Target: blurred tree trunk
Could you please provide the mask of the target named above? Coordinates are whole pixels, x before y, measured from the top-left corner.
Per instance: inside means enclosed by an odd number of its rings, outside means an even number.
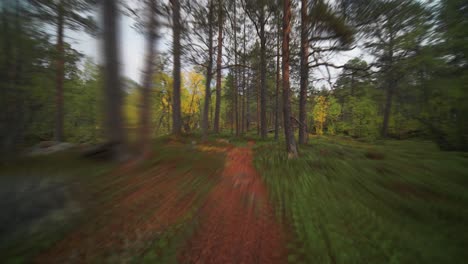
[[[142,153],[143,157],[147,156],[151,151],[151,115],[150,111],[151,107],[150,102],[151,96],[152,80],[154,68],[156,36],[156,11],[157,7],[156,0],[147,0],[148,15],[147,30],[146,36],[147,44],[145,67],[141,97],[142,104],[141,105],[140,126],[139,147]]]
[[[202,134],[203,140],[206,140],[208,135],[209,115],[211,95],[211,83],[213,72],[212,74],[213,62],[213,11],[214,7],[213,4],[213,0],[209,0],[208,23],[208,58],[206,74],[205,98],[203,111],[202,126]]]
[[[235,114],[236,132],[235,136],[239,136],[239,126],[240,128],[239,121],[239,107],[238,96],[239,92],[238,87],[238,70],[239,70],[237,65],[238,61],[237,46],[237,6],[235,2],[234,3],[234,49],[235,65],[236,65],[234,69],[234,93],[235,103],[234,101],[235,109]]]
[[[246,75],[248,70],[245,66],[242,72],[242,95],[241,126],[241,133],[244,134],[246,130],[246,113],[247,97],[246,93],[247,89],[246,85],[247,85],[246,79]],[[246,56],[246,16],[244,16],[243,27],[243,59],[243,63],[244,67],[247,63]]]
[[[171,0],[173,15],[172,19],[173,21],[173,54],[174,58],[173,71],[173,106],[172,117],[173,121],[172,128],[172,134],[176,135],[180,135],[182,126],[181,113],[181,50],[180,37],[181,33],[180,14],[180,5],[179,0]]]
[[[308,34],[309,22],[307,9],[308,5],[308,0],[301,0],[301,41],[300,64],[300,89],[299,112],[299,144],[307,144],[307,111],[306,107],[307,99],[308,77],[308,67],[309,45]]]
[[[262,139],[265,139],[267,136],[267,131],[266,108],[266,73],[267,69],[266,54],[266,45],[265,24],[263,21],[265,21],[265,13],[262,7],[260,14],[260,22],[261,20],[260,27],[260,40],[261,44],[260,49],[260,63],[261,67],[260,72],[260,83],[261,81],[260,90],[260,134]]]
[[[251,94],[249,86],[251,85],[250,75],[250,70],[247,70],[247,74],[246,93],[246,131],[248,132],[250,128],[251,117],[250,112],[250,106]]]
[[[217,60],[216,64],[217,68],[216,87],[216,98],[215,113],[213,129],[214,133],[219,133],[219,121],[220,117],[221,97],[221,85],[222,73],[221,69],[222,65],[222,57],[223,35],[223,11],[222,0],[218,0],[219,7],[218,8],[218,37],[217,56]]]
[[[280,110],[279,103],[280,97],[279,99],[280,94],[279,90],[280,84],[280,31],[281,33],[280,26],[281,28],[280,24],[279,11],[278,14],[278,18],[277,16],[278,21],[277,26],[277,34],[276,39],[277,41],[276,46],[277,44],[276,51],[276,81],[275,102],[275,132],[274,139],[277,141],[279,138],[279,120]]]
[[[63,96],[64,76],[64,25],[65,22],[64,17],[64,13],[63,0],[60,0],[57,5],[57,33],[56,56],[55,66],[56,68],[56,102],[55,121],[55,131],[54,136],[56,141],[64,141],[63,135],[64,113],[64,100]]]
[[[285,134],[286,146],[289,158],[294,158],[298,157],[297,145],[296,144],[292,128],[291,117],[290,92],[289,69],[289,46],[291,26],[291,0],[284,0],[283,7],[283,32],[282,55],[283,86],[283,102],[284,124],[284,130]]]
[[[112,144],[111,148],[112,158],[121,161],[125,160],[125,140],[122,116],[122,92],[119,68],[118,33],[118,14],[117,1],[111,0],[103,0],[102,4],[104,40],[103,46],[104,60],[105,63],[104,72],[105,112],[105,118],[106,138]]]

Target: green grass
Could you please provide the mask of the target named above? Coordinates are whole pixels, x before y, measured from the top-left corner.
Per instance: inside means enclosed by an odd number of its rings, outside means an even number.
[[[432,143],[413,141],[379,141],[372,144],[337,137],[311,138],[310,145],[300,147],[301,158],[294,160],[288,160],[284,150],[284,145],[270,142],[259,142],[256,146],[255,163],[268,186],[279,219],[293,231],[294,235],[287,246],[290,253],[288,258],[291,263],[460,263],[468,258],[468,155],[461,153],[439,151]]]

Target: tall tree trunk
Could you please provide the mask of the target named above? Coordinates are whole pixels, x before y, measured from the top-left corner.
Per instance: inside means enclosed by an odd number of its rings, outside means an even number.
[[[289,158],[294,158],[298,156],[297,146],[295,141],[294,136],[291,125],[291,116],[290,93],[289,68],[289,46],[291,26],[291,0],[284,0],[283,11],[283,32],[282,55],[283,86],[283,102],[284,124],[284,130],[286,142],[286,146]]]
[[[275,132],[274,139],[277,141],[279,138],[279,117],[280,113],[279,104],[279,100],[280,92],[279,94],[280,80],[280,32],[281,32],[280,28],[279,17],[278,18],[277,29],[277,33],[276,62],[276,81],[275,102]]]
[[[301,0],[301,41],[300,64],[300,89],[299,112],[299,144],[307,144],[307,112],[306,108],[307,98],[308,76],[309,71],[308,68],[309,45],[308,38],[308,27],[309,29],[307,6],[308,8],[308,0]]]
[[[263,9],[260,13],[260,40],[261,44],[260,51],[260,63],[261,67],[260,72],[260,83],[261,81],[260,90],[260,130],[261,138],[264,139],[267,137],[267,131],[266,108],[266,73],[267,69],[266,60],[266,45],[265,26],[264,17],[265,15]]]
[[[381,135],[384,138],[388,136],[388,126],[390,118],[394,91],[395,85],[395,79],[392,72],[394,55],[393,44],[393,38],[391,38],[390,42],[390,46],[388,52],[388,68],[390,69],[388,73],[387,74],[387,85],[388,85],[386,93],[386,99],[384,111],[384,115],[382,128]]]
[[[261,136],[261,120],[260,122],[261,116],[260,110],[261,108],[261,104],[260,93],[261,87],[259,85],[256,85],[257,89],[257,99],[256,112],[257,118],[257,135]],[[258,84],[258,82],[256,83]]]
[[[232,101],[231,112],[230,120],[231,130],[231,135],[234,135],[235,123],[235,112],[236,110],[234,106],[234,98],[232,98],[233,103]],[[234,82],[232,79],[232,88],[234,92]]]
[[[214,128],[213,126],[214,133],[219,133],[219,121],[220,117],[221,97],[221,83],[222,73],[221,69],[222,65],[222,57],[223,35],[223,15],[222,0],[218,0],[219,7],[218,8],[218,39],[217,56],[217,60],[216,65],[217,63],[216,92],[216,102],[214,122]]]
[[[173,122],[172,127],[172,134],[176,135],[180,135],[182,126],[181,113],[181,50],[180,37],[181,33],[180,16],[180,4],[178,0],[171,0],[173,12],[173,54],[174,58],[173,71],[173,105],[172,118]]]
[[[213,62],[213,30],[212,26],[213,22],[213,0],[210,0],[209,2],[208,25],[209,23],[208,38],[208,61],[206,77],[205,95],[205,99],[203,112],[202,127],[202,134],[203,140],[206,140],[208,135],[209,113],[210,108],[211,90],[211,86]]]
[[[247,70],[247,75],[246,92],[246,131],[248,132],[250,128],[251,119],[250,110],[251,91],[250,87],[251,83],[250,76],[250,70]]]
[[[58,11],[57,24],[57,30],[56,59],[56,93],[55,130],[54,136],[56,141],[63,141],[64,106],[63,90],[64,80],[64,45],[63,41],[64,37],[64,12],[63,1],[60,1],[57,6]]]
[[[151,128],[150,111],[151,107],[150,102],[151,95],[152,79],[154,68],[156,36],[156,0],[147,0],[148,24],[146,39],[147,37],[147,45],[145,67],[143,78],[143,84],[141,96],[141,105],[140,126],[139,147],[143,157],[147,156],[151,150]]]
[[[234,19],[233,17],[234,23],[234,56],[235,60],[234,75],[234,99],[235,111],[236,137],[240,136],[239,135],[239,117],[238,96],[239,92],[238,85],[238,72],[239,70],[237,65],[238,61],[237,48],[237,8],[236,2],[234,2]]]
[[[104,72],[105,108],[105,119],[106,137],[109,142],[112,143],[112,149],[110,150],[114,159],[121,161],[125,158],[125,140],[122,115],[122,92],[120,76],[118,42],[118,14],[117,1],[111,0],[103,0],[103,19],[104,41],[103,45],[104,51],[104,57],[105,65]]]
[[[246,127],[246,117],[245,115],[247,98],[246,91],[247,90],[246,85],[246,76],[248,68],[244,67],[242,73],[242,98],[241,121],[241,134],[245,133]],[[243,65],[245,66],[247,62],[246,59],[246,20],[247,16],[244,16],[243,27],[243,54],[242,52],[243,58],[242,56]]]

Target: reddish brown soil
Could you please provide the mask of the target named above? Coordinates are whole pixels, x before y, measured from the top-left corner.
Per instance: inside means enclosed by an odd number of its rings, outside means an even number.
[[[252,142],[248,142],[250,147],[242,148],[203,146],[203,151],[227,153],[227,159],[223,172],[214,173],[209,179],[219,182],[207,196],[190,186],[201,180],[189,173],[176,172],[177,161],[164,163],[144,170],[139,169],[132,165],[103,178],[95,190],[95,195],[89,202],[91,209],[86,220],[63,239],[35,258],[35,263],[128,263],[134,256],[140,256],[150,248],[153,241],[170,226],[179,221],[206,198],[205,202],[197,214],[200,225],[179,254],[179,263],[285,263],[284,235],[282,230],[275,220],[272,208],[268,201],[266,189],[252,164]],[[200,162],[193,165],[191,172],[214,172],[204,167],[213,165]]]
[[[101,259],[112,260],[113,257],[125,262],[125,258],[129,259],[133,256],[141,254],[159,233],[165,230],[167,226],[184,216],[193,206],[199,197],[192,191],[183,191],[180,187],[181,183],[190,184],[195,178],[188,174],[171,174],[172,167],[159,166],[142,174],[136,174],[129,178],[121,179],[111,182],[104,188],[101,196],[110,196],[109,201],[103,202],[96,206],[98,211],[80,227],[69,234],[65,238],[50,249],[37,257],[34,262],[41,263],[89,263]],[[118,193],[105,193],[112,189],[118,189]]]
[[[226,165],[222,174],[222,179],[209,196],[205,205],[201,210],[201,223],[193,238],[187,242],[186,248],[179,254],[179,263],[286,263],[284,244],[284,236],[280,226],[276,223],[272,208],[268,201],[266,189],[252,164],[252,149],[248,148],[233,148],[228,152]]]

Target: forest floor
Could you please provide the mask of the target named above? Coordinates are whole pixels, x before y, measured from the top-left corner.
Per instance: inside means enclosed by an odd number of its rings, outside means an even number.
[[[311,138],[311,145],[300,147],[301,157],[296,160],[288,160],[282,143],[257,139],[223,140],[212,138],[208,143],[199,143],[195,137],[172,138],[164,137],[154,141],[154,157],[136,166],[122,166],[106,162],[82,159],[74,150],[38,157],[27,157],[0,165],[0,258],[2,263],[284,263],[455,263],[467,258],[468,235],[468,154],[438,151],[432,143],[420,141],[396,141],[360,142],[349,138],[331,137]]]

